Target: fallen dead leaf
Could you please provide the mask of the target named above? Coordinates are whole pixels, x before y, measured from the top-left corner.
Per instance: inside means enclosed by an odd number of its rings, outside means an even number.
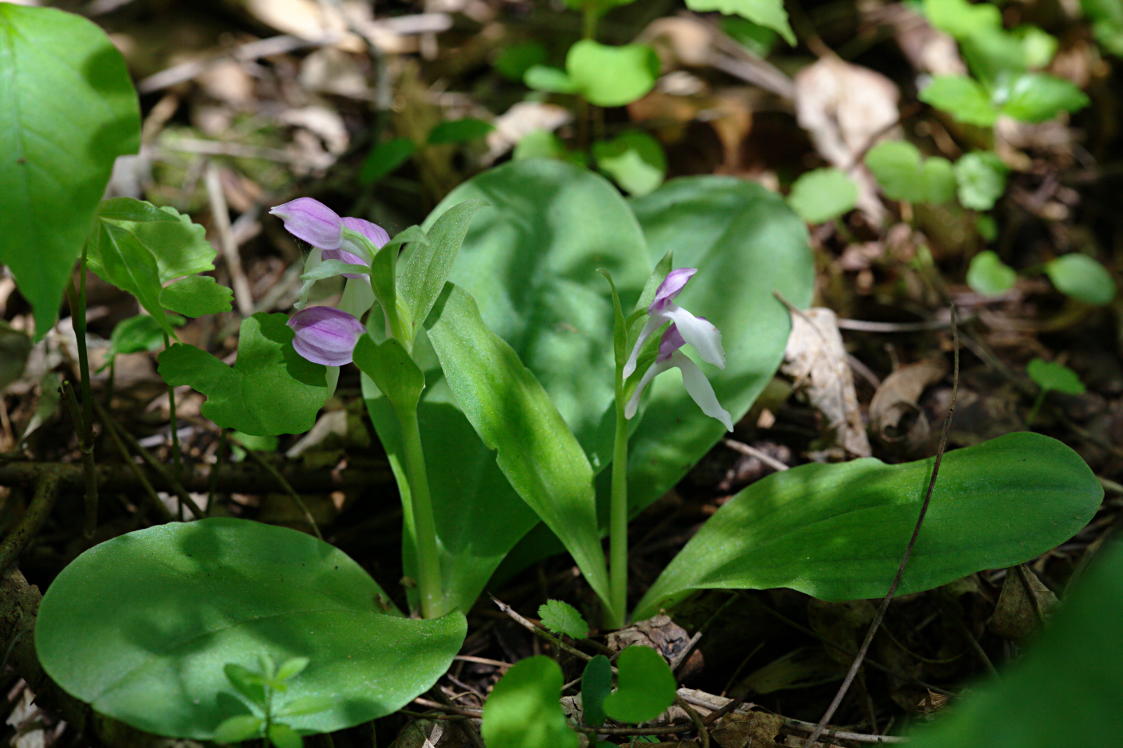
[[[1032,572],[1023,565],[1019,565],[1010,569],[1006,575],[994,613],[988,624],[988,629],[999,636],[1015,640],[1023,640],[1039,630],[1044,620],[1058,602],[1056,595]]]
[[[947,363],[941,358],[922,361],[901,367],[884,379],[871,400],[869,411],[871,429],[878,440],[885,444],[902,446],[910,453],[927,442],[930,431],[928,422],[918,404],[920,396],[927,387],[941,380],[947,374]],[[915,414],[916,418],[906,419],[909,414]]]
[[[852,456],[867,457],[872,453],[860,412],[852,375],[834,311],[823,308],[813,308],[792,315],[792,329],[787,346],[782,371],[794,379],[797,389],[804,392],[809,402],[826,417],[828,435]]]
[[[721,748],[762,748],[773,745],[785,722],[781,715],[757,711],[746,713],[732,712],[718,719],[710,730],[710,735]]]

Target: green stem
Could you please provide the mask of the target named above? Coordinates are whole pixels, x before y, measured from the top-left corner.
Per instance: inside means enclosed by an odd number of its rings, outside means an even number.
[[[404,460],[409,486],[412,521],[413,544],[417,556],[418,586],[422,616],[426,618],[438,617],[446,612],[444,604],[435,523],[416,407],[395,409],[401,431]]]
[[[628,508],[627,485],[628,435],[627,419],[624,414],[623,379],[618,372],[617,379],[615,410],[615,431],[611,481],[611,496],[609,533],[610,541],[610,609],[608,613],[608,623],[613,629],[623,628],[627,603],[628,555]]]
[[[1040,408],[1043,403],[1048,390],[1042,388],[1038,393],[1031,409],[1026,418],[1026,427],[1031,426],[1036,418]]]
[[[86,479],[84,532],[87,537],[91,537],[96,527],[98,500],[98,490],[93,438],[93,406],[91,380],[87,347],[86,298],[87,250],[83,247],[78,273],[79,277],[77,294],[74,293],[73,284],[68,289],[68,298],[76,340],[80,379],[81,405],[81,421],[79,425],[79,444],[82,455]]]

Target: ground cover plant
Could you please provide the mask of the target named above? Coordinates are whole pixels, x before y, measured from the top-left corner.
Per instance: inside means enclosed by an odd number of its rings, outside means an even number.
[[[433,746],[810,745],[913,742],[919,745],[1107,745],[1123,726],[1113,698],[1123,677],[1111,624],[1118,621],[1119,371],[1111,175],[1119,144],[1095,97],[1109,95],[1121,15],[1107,2],[1057,13],[946,0],[880,5],[854,20],[774,1],[657,3],[488,3],[430,12],[329,3],[206,6],[169,22],[147,3],[58,8],[0,3],[0,264],[0,386],[4,678],[14,744],[109,745],[207,743]],[[280,32],[172,62],[176,23],[206,39],[230,27]]]

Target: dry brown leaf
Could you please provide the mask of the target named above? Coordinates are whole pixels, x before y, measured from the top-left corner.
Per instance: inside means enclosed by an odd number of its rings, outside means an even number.
[[[845,171],[859,184],[858,206],[873,222],[880,223],[885,210],[877,196],[873,178],[859,162],[861,154],[875,141],[892,134],[893,125],[898,119],[899,92],[897,86],[885,76],[870,69],[850,64],[834,57],[825,57],[800,71],[794,78],[796,111],[799,123],[810,135],[818,151],[829,163]]]
[[[834,311],[823,308],[814,308],[792,315],[792,329],[787,346],[782,371],[794,379],[797,387],[805,393],[809,402],[826,417],[828,434],[851,455],[859,457],[870,457],[871,449],[860,412],[852,375]]]
[[[903,445],[907,451],[912,451],[927,442],[930,431],[928,422],[918,404],[920,396],[927,387],[941,380],[948,373],[945,359],[936,358],[901,367],[888,376],[877,389],[870,404],[869,411],[871,430],[882,443]],[[916,414],[916,418],[909,421],[906,427],[902,425],[907,414]]]
[[[554,131],[572,120],[572,112],[567,108],[543,102],[525,101],[516,103],[504,113],[495,118],[493,122],[495,129],[486,137],[487,152],[483,159],[484,164],[490,164],[510,151],[524,136],[533,131],[540,130]]]
[[[305,57],[301,63],[299,78],[301,85],[305,90],[342,96],[358,100],[368,100],[372,94],[368,83],[368,75],[359,65],[359,58],[343,50],[332,47],[324,47],[313,51]]]
[[[763,748],[774,744],[785,722],[781,715],[757,711],[746,713],[732,712],[718,719],[710,730],[710,735],[720,748]]]
[[[891,26],[898,45],[915,70],[936,75],[967,75],[967,69],[959,54],[957,43],[951,36],[933,27],[921,13],[903,3],[878,8],[879,19]]]
[[[654,20],[641,34],[638,41],[650,44],[655,48],[663,62],[663,70],[672,69],[679,66],[698,67],[704,66],[710,61],[713,47],[715,43],[713,27],[696,18],[686,17],[667,17]]]
[[[1010,569],[1006,575],[994,613],[988,624],[988,629],[999,636],[1010,639],[1019,640],[1025,639],[1040,629],[1043,620],[1058,603],[1056,595],[1032,572],[1023,565],[1019,565]]]

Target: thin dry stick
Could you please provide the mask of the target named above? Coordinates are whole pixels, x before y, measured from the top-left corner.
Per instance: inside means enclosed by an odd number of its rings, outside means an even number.
[[[13,566],[21,553],[45,522],[55,503],[59,485],[59,476],[54,473],[46,473],[39,478],[31,501],[19,523],[0,542],[0,576],[6,574],[8,569]]]
[[[935,484],[946,448],[952,419],[955,411],[959,381],[959,351],[958,322],[955,305],[952,303],[950,316],[953,341],[953,367],[951,400],[944,420],[932,470],[918,516],[911,535],[903,553],[897,571],[885,596],[882,601],[857,654],[844,680],[828,708],[805,743],[809,747],[814,745],[846,695],[885,616],[889,605],[904,573],[930,504]]]
[[[585,661],[592,660],[591,656],[569,645],[560,639],[554,636],[520,614],[507,604],[490,595],[493,603],[505,614],[517,623],[536,635],[548,641],[557,647]]]
[[[750,445],[729,438],[721,440],[725,446],[746,456],[755,457],[768,466],[778,471],[785,471],[790,468],[784,463],[772,457],[766,453]]]
[[[229,218],[229,214],[224,191],[222,187],[218,167],[212,163],[207,163],[205,181],[213,220],[219,237],[219,243],[231,277],[235,298],[239,312],[245,318],[253,315],[254,307],[251,289],[243,269],[237,245],[234,241]]]

